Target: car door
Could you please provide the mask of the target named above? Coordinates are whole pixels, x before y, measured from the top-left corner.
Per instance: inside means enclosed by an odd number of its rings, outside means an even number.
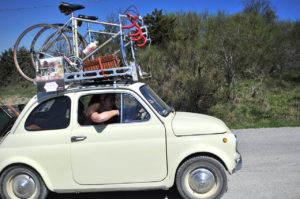
[[[127,92],[118,93],[120,97],[120,107],[121,119],[119,123],[108,124],[82,125],[77,122],[78,126],[73,128],[72,135],[73,141],[71,145],[72,173],[75,181],[80,184],[102,184],[141,183],[159,181],[163,180],[167,174],[165,129],[163,124],[149,108],[135,93]],[[138,112],[137,116],[126,114],[136,108]],[[81,95],[77,93],[77,98],[80,99]]]

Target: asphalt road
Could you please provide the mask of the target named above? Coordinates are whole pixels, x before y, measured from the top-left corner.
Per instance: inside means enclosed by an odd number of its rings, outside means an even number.
[[[238,135],[239,143],[239,149],[243,158],[243,168],[238,172],[228,177],[228,191],[221,199],[300,199],[300,127],[295,128],[274,128],[258,129],[236,130],[232,132]],[[135,199],[179,199],[180,197],[175,189],[167,191],[153,191],[123,192],[96,193],[88,194],[57,194],[51,193],[49,196],[50,199],[122,199],[126,198]]]
[[[285,128],[251,129],[234,131],[238,136],[240,144],[239,149],[243,156],[243,169],[231,176],[229,176],[229,189],[222,199],[300,199],[300,127],[295,128]]]

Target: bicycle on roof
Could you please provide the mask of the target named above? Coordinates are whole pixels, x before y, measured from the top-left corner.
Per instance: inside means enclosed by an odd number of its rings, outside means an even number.
[[[98,17],[82,15],[75,16],[73,11],[81,10],[85,6],[61,2],[59,6],[59,10],[66,15],[70,16],[65,24],[40,24],[34,25],[28,28],[19,36],[14,47],[14,59],[15,65],[20,74],[27,80],[34,81],[36,74],[39,70],[40,61],[48,58],[59,57],[63,57],[64,63],[63,65],[65,82],[77,81],[101,78],[127,76],[131,76],[135,81],[142,75],[140,67],[136,64],[135,57],[135,48],[144,46],[147,42],[151,41],[148,34],[147,28],[144,24],[142,17],[138,14],[137,10],[134,6],[126,10],[124,14],[119,14],[118,23],[98,21]],[[105,46],[108,51],[99,53]],[[113,45],[110,48],[106,47],[109,43]],[[116,45],[118,43],[117,49],[113,49]],[[79,31],[84,32],[84,34],[79,33]]]

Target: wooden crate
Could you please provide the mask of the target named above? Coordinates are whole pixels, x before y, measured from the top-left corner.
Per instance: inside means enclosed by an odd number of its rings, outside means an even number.
[[[113,55],[102,56],[97,58],[93,60],[89,60],[82,63],[83,69],[86,73],[86,71],[100,70],[112,68],[117,68],[121,67],[120,61],[118,57],[116,55],[112,54]]]

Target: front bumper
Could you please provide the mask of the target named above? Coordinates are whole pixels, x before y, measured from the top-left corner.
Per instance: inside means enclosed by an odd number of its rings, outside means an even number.
[[[234,172],[239,171],[242,167],[242,157],[238,150],[238,139],[236,135],[235,136],[236,146],[235,161],[235,167],[232,173],[236,173]]]
[[[242,158],[241,154],[237,151],[235,156],[235,160],[236,164],[234,169],[233,172],[234,174],[237,170],[238,172],[242,167]]]

